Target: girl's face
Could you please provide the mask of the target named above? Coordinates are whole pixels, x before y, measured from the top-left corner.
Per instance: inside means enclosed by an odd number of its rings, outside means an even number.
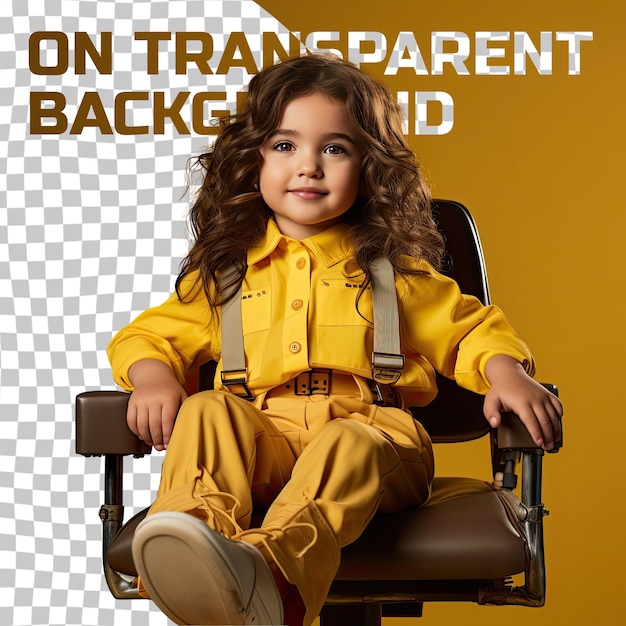
[[[262,159],[259,184],[263,199],[273,212],[278,227],[283,234],[298,240],[317,234],[340,220],[342,215],[352,206],[358,196],[362,154],[356,142],[356,136],[347,116],[344,104],[319,92],[293,99],[285,108],[279,127],[260,149]]]

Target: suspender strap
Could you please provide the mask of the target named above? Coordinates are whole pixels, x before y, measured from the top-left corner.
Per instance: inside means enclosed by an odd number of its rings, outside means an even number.
[[[242,287],[240,282],[238,289],[228,301],[222,304],[222,324],[221,328],[222,342],[222,364],[221,383],[236,395],[248,400],[255,400],[247,384],[247,369],[246,365],[243,339],[242,316],[241,304],[242,300]],[[230,266],[221,276],[220,283],[224,285],[234,278],[236,270],[234,266]]]
[[[381,256],[373,260],[371,267],[374,320],[374,350],[372,356],[372,378],[379,383],[395,383],[400,378],[404,364],[404,356],[400,351],[400,339],[399,316],[394,273],[393,267],[387,257]]]
[[[374,317],[374,350],[372,354],[372,379],[378,383],[388,384],[397,382],[401,375],[404,364],[404,356],[400,351],[399,315],[393,267],[387,257],[381,256],[374,260],[371,267]],[[223,385],[236,395],[252,401],[254,396],[248,387],[243,337],[241,304],[242,300],[242,288],[241,283],[235,294],[222,305],[222,365],[221,380]],[[225,286],[234,276],[236,271],[233,265],[223,272],[220,282]]]

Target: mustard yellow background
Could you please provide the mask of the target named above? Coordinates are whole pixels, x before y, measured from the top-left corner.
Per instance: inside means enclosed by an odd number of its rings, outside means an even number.
[[[483,607],[471,604],[430,604],[424,607],[423,624],[515,625],[594,624],[606,626],[623,623],[623,576],[626,547],[624,538],[626,414],[622,401],[625,337],[624,268],[626,220],[624,206],[624,152],[626,148],[626,74],[624,67],[626,3],[619,0],[477,0],[407,1],[395,0],[318,0],[314,3],[263,0],[259,3],[293,31],[381,31],[393,42],[398,31],[413,30],[427,59],[431,31],[462,31],[472,36],[477,31],[527,31],[538,45],[540,31],[593,31],[594,40],[581,44],[581,75],[568,76],[565,44],[555,42],[553,75],[541,77],[531,64],[525,76],[458,76],[449,71],[442,76],[411,76],[404,71],[386,82],[394,89],[439,90],[452,94],[455,104],[455,128],[445,136],[417,137],[412,141],[431,180],[435,197],[454,198],[468,205],[477,220],[485,252],[492,295],[531,346],[538,360],[538,378],[558,384],[565,407],[565,447],[558,455],[545,457],[544,502],[552,514],[545,520],[548,592],[545,608]],[[438,450],[438,472],[445,475],[468,471],[477,476],[489,476],[485,441]],[[399,626],[408,620],[388,618],[385,626]],[[368,69],[382,80],[384,64]]]

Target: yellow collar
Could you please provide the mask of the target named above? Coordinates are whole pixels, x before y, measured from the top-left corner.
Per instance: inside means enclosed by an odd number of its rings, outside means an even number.
[[[338,223],[317,234],[302,240],[298,242],[312,252],[328,268],[349,258],[350,251],[347,236],[350,226],[343,223]],[[249,249],[247,259],[250,267],[268,256],[283,242],[293,241],[280,232],[274,220],[271,217],[268,221],[265,237],[257,244]]]

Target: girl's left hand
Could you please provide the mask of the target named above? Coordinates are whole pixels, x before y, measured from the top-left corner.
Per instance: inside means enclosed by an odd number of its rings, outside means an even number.
[[[519,362],[512,358],[504,355],[496,355],[487,362],[485,373],[491,388],[484,398],[484,415],[492,427],[500,426],[502,412],[515,412],[523,422],[536,445],[550,451],[561,438],[560,418],[563,412],[559,399],[530,377]]]

